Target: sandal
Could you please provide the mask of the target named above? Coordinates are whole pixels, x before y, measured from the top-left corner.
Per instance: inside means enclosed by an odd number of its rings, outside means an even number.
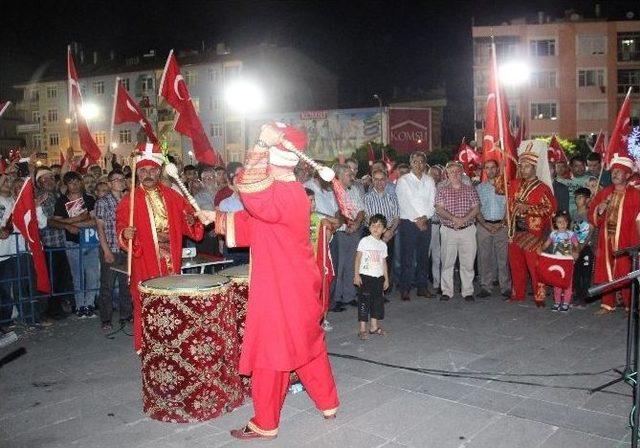
[[[267,435],[262,435],[254,431],[247,425],[242,428],[231,430],[230,433],[231,436],[237,439],[244,440],[272,440],[276,438],[274,434],[273,436]]]
[[[370,330],[369,333],[370,334],[374,334],[378,335],[383,336],[387,334],[385,330],[384,330],[380,327],[379,327],[374,330]]]
[[[358,334],[359,339],[364,341],[368,339],[368,335],[366,331],[359,331]]]

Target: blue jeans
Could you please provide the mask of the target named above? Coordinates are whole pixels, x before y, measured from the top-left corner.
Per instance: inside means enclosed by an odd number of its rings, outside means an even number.
[[[421,231],[413,221],[401,219],[399,225],[399,230],[401,250],[401,267],[400,292],[409,292],[414,284],[420,289],[427,288],[428,284],[428,273],[430,269],[429,260],[429,250],[431,235],[431,226],[428,222],[426,231]]]
[[[81,247],[78,243],[66,241],[67,255],[72,275],[76,308],[89,306],[94,306],[95,298],[97,296],[100,284],[100,267],[98,246]]]

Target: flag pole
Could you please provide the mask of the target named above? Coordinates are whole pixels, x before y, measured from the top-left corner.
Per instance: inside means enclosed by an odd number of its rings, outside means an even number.
[[[132,151],[130,165],[131,163],[131,185],[130,190],[129,213],[129,227],[133,227],[134,221],[134,207],[135,197],[136,177],[135,160],[135,156]],[[130,284],[131,281],[132,265],[133,238],[128,240],[127,274],[128,276],[128,283]]]
[[[115,86],[113,98],[113,105],[111,117],[110,128],[109,138],[107,152],[108,155],[111,155],[111,150],[113,146],[113,138],[114,128],[115,114],[118,97],[118,88],[120,80],[120,77],[116,76],[115,82]]]
[[[494,83],[496,103],[496,107],[498,118],[499,139],[503,162],[503,178],[506,202],[507,204],[506,217],[508,232],[510,232],[511,226],[511,219],[508,207],[509,197],[508,190],[507,167],[507,159],[505,149],[504,136],[504,132],[502,120],[502,108],[500,92],[500,86],[498,76],[498,71],[496,49],[493,34],[491,37],[492,61],[492,67],[494,74]]]

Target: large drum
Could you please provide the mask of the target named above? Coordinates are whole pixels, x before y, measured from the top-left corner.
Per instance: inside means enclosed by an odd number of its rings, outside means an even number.
[[[163,421],[180,422],[192,422],[209,420],[242,404],[247,390],[246,381],[239,376],[238,369],[241,339],[238,330],[238,307],[229,293],[229,278],[216,275],[187,274],[160,277],[141,282],[139,288],[141,297],[143,334],[141,355],[142,363],[143,410],[152,418]]]
[[[239,333],[241,340],[244,333],[244,326],[246,314],[246,307],[248,299],[249,283],[249,264],[244,264],[240,265],[234,266],[219,271],[219,274],[229,278],[231,281],[229,287],[229,297],[233,302],[236,309],[238,334]]]

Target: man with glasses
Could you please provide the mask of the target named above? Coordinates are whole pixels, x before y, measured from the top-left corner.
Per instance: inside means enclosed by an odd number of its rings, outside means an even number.
[[[427,165],[426,156],[423,152],[415,152],[410,156],[411,171],[398,179],[396,186],[396,190],[399,206],[399,215],[400,219],[399,230],[401,241],[401,275],[400,284],[401,300],[406,301],[410,300],[410,291],[415,281],[418,296],[428,298],[433,297],[427,286],[428,282],[428,257],[431,234],[430,220],[435,212],[434,203],[436,192],[435,184],[432,178],[426,174]]]
[[[126,187],[124,174],[119,170],[112,170],[107,177],[110,190],[105,196],[97,200],[95,206],[95,214],[100,245],[100,259],[101,263],[100,276],[100,288],[98,302],[102,330],[107,331],[112,329],[111,322],[113,313],[112,300],[114,285],[117,278],[119,289],[119,322],[121,327],[131,319],[131,298],[127,283],[126,275],[112,270],[112,266],[126,265],[126,253],[120,250],[116,232],[116,209],[123,196],[123,192]]]

